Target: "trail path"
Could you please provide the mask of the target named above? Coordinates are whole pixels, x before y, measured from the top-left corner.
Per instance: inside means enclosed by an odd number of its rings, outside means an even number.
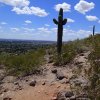
[[[41,75],[33,75],[25,77],[21,79],[17,79],[12,76],[8,76],[3,79],[2,82],[3,82],[0,86],[1,89],[0,100],[3,100],[6,96],[8,99],[4,99],[6,100],[56,100],[55,98],[57,97],[57,93],[60,91],[64,90],[71,91],[71,83],[70,79],[74,76],[73,71],[73,70],[79,68],[76,66],[81,65],[83,66],[81,67],[88,68],[86,67],[90,65],[87,62],[87,58],[90,52],[87,52],[82,54],[77,55],[73,62],[73,63],[66,65],[63,67],[57,67],[53,66],[53,64],[52,63],[48,63],[43,66],[43,74]],[[59,75],[60,75],[64,76],[64,78],[59,80],[56,73],[52,73],[53,69],[54,70],[56,69],[58,73],[59,71]],[[33,87],[28,84],[33,80],[36,80],[36,85]],[[85,76],[84,71],[83,72],[82,70],[81,75]],[[1,76],[1,72],[2,72],[0,68],[0,74]],[[10,99],[11,98],[13,99]]]

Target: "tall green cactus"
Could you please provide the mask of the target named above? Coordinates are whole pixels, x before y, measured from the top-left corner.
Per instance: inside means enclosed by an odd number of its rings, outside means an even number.
[[[95,34],[95,24],[93,27],[93,37]]]
[[[61,54],[62,45],[62,41],[63,31],[63,24],[64,26],[67,22],[67,19],[63,19],[63,10],[64,9],[60,8],[58,19],[58,21],[55,19],[53,19],[53,21],[57,26],[58,24],[58,28],[57,41],[57,50],[58,54]]]

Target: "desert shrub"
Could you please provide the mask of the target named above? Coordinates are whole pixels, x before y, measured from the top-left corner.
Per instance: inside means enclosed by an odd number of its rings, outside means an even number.
[[[8,57],[10,56],[10,54],[3,52],[1,52],[0,55],[0,65],[3,65]]]
[[[56,49],[53,55],[55,56],[53,56],[54,64],[55,65],[64,65],[71,62],[75,57],[78,53],[82,53],[84,51],[79,40],[78,41],[70,42],[66,44],[63,45],[62,50],[62,54],[59,56],[58,54],[57,56]]]
[[[88,74],[89,74],[90,85],[88,89],[89,97],[90,95],[91,100],[100,100],[100,39],[99,35],[94,36],[96,37],[92,37],[94,38],[92,43],[94,44],[92,44],[93,50],[90,54],[89,56],[89,60],[91,65],[91,69],[90,67]]]
[[[24,54],[17,55],[15,54],[16,55],[12,54],[10,55],[6,53],[4,56],[3,53],[1,57],[0,55],[0,64],[1,62],[4,66],[5,64],[5,67],[8,73],[14,75],[26,75],[31,74],[37,72],[35,71],[39,69],[41,65],[44,61],[45,50],[43,49],[39,49],[36,51],[31,51],[27,52]],[[4,58],[2,57],[5,56]]]

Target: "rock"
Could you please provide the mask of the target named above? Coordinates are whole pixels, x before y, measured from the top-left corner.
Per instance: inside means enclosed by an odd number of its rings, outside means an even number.
[[[84,56],[84,53],[81,53],[80,56]]]
[[[11,76],[7,76],[3,79],[3,83],[4,82],[12,83],[15,82],[16,78],[17,77]]]
[[[9,91],[8,87],[6,90],[5,88],[3,92],[8,92]]]
[[[22,86],[19,86],[19,90],[22,90],[23,89]]]
[[[66,99],[65,95],[66,91],[60,91],[57,95],[57,100],[66,100]]]
[[[54,61],[51,59],[49,59],[48,63],[52,63]]]
[[[61,86],[62,85],[58,85],[57,88],[60,88]]]
[[[75,65],[79,65],[83,63],[84,62],[78,62],[80,61],[76,62],[75,61]]]
[[[87,59],[89,58],[85,56],[84,58]]]
[[[9,97],[5,97],[5,98],[2,99],[4,100],[11,100],[13,99]]]
[[[56,92],[52,95],[54,96],[50,99],[53,100],[58,100],[57,97],[57,92]]]
[[[47,91],[43,92],[47,95],[48,95],[48,92]]]
[[[76,98],[77,97],[74,96],[70,97],[70,100],[76,100]]]
[[[47,83],[43,82],[42,85],[45,85]]]
[[[14,82],[14,85],[19,85],[19,83],[18,82]]]
[[[88,79],[87,81],[84,77],[80,76],[78,78],[71,80],[75,85],[76,86],[80,86],[84,88],[86,85],[86,87],[89,86]]]
[[[68,79],[65,78],[61,80],[60,83],[64,84],[68,84],[70,82],[69,79]]]
[[[4,79],[4,75],[0,74],[0,83],[3,83],[1,81]]]
[[[52,69],[51,72],[53,73],[57,73],[57,69]]]
[[[52,97],[52,99],[50,100],[58,100],[57,97]]]
[[[0,81],[0,84],[3,84],[5,82]]]
[[[40,93],[40,91],[37,92]]]
[[[29,85],[34,87],[36,84],[36,80],[32,80]]]
[[[72,91],[68,91],[65,93],[65,97],[68,98],[74,96],[73,92]]]
[[[66,77],[64,75],[61,71],[57,71],[56,76],[59,80],[61,80]]]
[[[22,86],[18,85],[14,90],[14,91],[18,90],[22,90],[23,89]]]
[[[27,79],[24,81],[28,82],[30,80]]]
[[[78,100],[88,100],[89,98],[87,94],[84,93],[79,95],[76,97]]]

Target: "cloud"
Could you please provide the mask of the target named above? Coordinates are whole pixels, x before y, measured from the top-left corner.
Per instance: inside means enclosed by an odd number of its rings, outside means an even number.
[[[82,30],[78,30],[77,33],[78,38],[84,38],[89,36],[93,33],[90,31],[84,30],[80,29]]]
[[[67,22],[71,23],[75,22],[73,19],[69,18],[67,18]]]
[[[64,29],[64,37],[63,35],[64,40],[68,39],[69,40],[74,40],[78,38],[80,39],[90,36],[92,32],[90,31],[81,29],[76,31],[74,30],[68,29]]]
[[[31,3],[30,2],[29,0],[0,0],[0,2],[6,4],[6,5],[15,6],[24,7],[22,6],[27,6]]]
[[[5,22],[1,22],[2,25],[6,25],[8,23]]]
[[[1,3],[12,6],[13,7],[12,11],[16,12],[17,14],[21,14],[34,15],[41,17],[44,17],[48,15],[48,14],[45,10],[38,7],[33,6],[29,7],[30,1],[28,0],[0,0]]]
[[[76,31],[68,28],[64,28],[63,31],[63,40],[66,41],[70,40],[74,40],[78,38],[84,38],[89,36],[92,32],[90,31],[81,29]],[[54,35],[54,32],[56,35],[57,31],[57,28],[52,28],[50,29]]]
[[[93,9],[95,6],[96,5],[92,2],[90,2],[90,3],[84,0],[80,0],[79,3],[77,3],[74,7],[74,9],[83,14],[84,14],[89,11]]]
[[[21,8],[17,7],[15,7],[11,10],[13,11],[17,13],[17,14],[21,14],[34,15],[41,17],[44,17],[48,15],[48,14],[45,10],[38,7],[33,7],[35,6],[30,7],[26,6],[26,7]]]
[[[47,27],[51,26],[49,24],[45,24],[46,28]]]
[[[55,5],[54,9],[57,11],[59,11],[60,8],[63,8],[64,12],[70,12],[71,8],[71,5],[67,3],[63,2],[65,3]]]
[[[21,28],[25,31],[23,32],[32,32],[36,30],[33,28],[23,28],[25,27]]]
[[[51,33],[51,32],[48,28],[42,27],[41,28],[37,28],[38,32],[43,33]]]
[[[57,28],[51,28],[51,31],[55,33],[57,33]]]
[[[88,21],[97,21],[98,19],[98,17],[89,15],[87,15],[86,18]]]
[[[26,20],[25,22],[26,24],[30,24],[33,23],[29,20]]]
[[[43,27],[41,27],[37,29],[39,31],[37,32],[44,33],[51,33],[51,30],[47,28]]]
[[[16,32],[20,30],[19,28],[11,28],[11,31]]]
[[[42,27],[34,29],[34,28],[23,27],[19,28],[14,27],[12,28],[7,28],[10,29],[9,31],[4,29],[2,30],[3,32],[0,31],[0,34],[1,38],[6,38],[19,39],[23,39],[38,40],[55,40],[56,42],[57,38],[57,27],[53,28],[47,27]],[[81,30],[73,30],[69,28],[64,28],[63,35],[63,41],[75,40],[75,39],[79,38],[79,39],[87,37],[90,35],[91,35],[92,32],[87,30],[79,29]]]

